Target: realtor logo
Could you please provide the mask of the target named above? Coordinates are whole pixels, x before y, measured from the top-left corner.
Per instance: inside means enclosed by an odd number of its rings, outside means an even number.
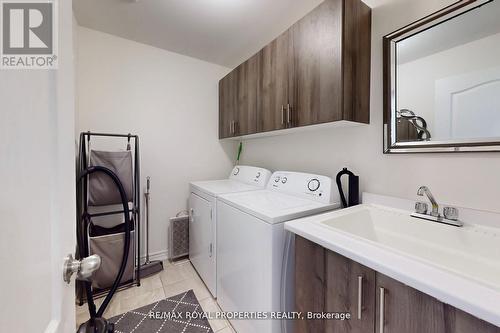
[[[1,10],[1,57],[0,68],[5,69],[48,69],[57,67],[57,57],[56,53],[57,47],[57,33],[56,21],[57,17],[55,9],[56,3],[52,1],[46,0],[17,1],[13,0],[0,0]]]

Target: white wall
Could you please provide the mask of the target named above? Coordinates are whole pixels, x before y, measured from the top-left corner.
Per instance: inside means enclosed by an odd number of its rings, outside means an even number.
[[[312,172],[333,176],[345,165],[361,176],[361,190],[406,198],[415,199],[418,186],[427,184],[440,202],[479,209],[500,212],[500,154],[496,153],[383,155],[382,116],[383,91],[382,78],[382,36],[454,2],[454,0],[372,0],[366,2],[373,6],[371,104],[371,125],[349,128],[335,128],[246,141],[242,158],[244,163],[255,164],[274,169],[285,169]]]
[[[137,133],[140,137],[142,186],[147,176],[151,176],[152,185],[151,204],[151,242],[150,251],[154,254],[164,254],[167,247],[167,228],[168,218],[187,208],[188,184],[192,180],[225,178],[230,171],[236,151],[235,143],[222,143],[218,142],[218,81],[229,69],[85,28],[79,26],[78,37],[78,104],[80,130],[119,133]],[[93,147],[98,148],[97,140],[92,140]],[[125,142],[121,141],[120,149],[125,147]]]

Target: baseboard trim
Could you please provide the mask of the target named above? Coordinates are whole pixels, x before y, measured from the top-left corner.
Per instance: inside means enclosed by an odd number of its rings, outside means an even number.
[[[168,250],[164,250],[162,251],[154,252],[149,254],[149,260],[152,261],[164,261],[168,259]],[[142,256],[141,257],[141,263],[144,263],[146,259],[146,256],[144,255]]]

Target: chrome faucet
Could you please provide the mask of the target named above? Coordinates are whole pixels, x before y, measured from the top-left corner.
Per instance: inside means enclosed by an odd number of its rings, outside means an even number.
[[[422,196],[425,194],[428,198],[431,203],[432,207],[431,215],[437,217],[439,216],[439,207],[435,199],[430,190],[427,186],[422,186],[418,189],[417,194],[417,195]]]
[[[431,203],[432,207],[430,214],[427,214],[428,208],[428,204],[424,202],[416,202],[415,207],[415,212],[410,215],[413,217],[423,219],[436,222],[455,226],[460,227],[464,225],[458,218],[459,213],[457,208],[453,207],[444,207],[443,212],[443,216],[440,215],[439,210],[439,206],[437,202],[431,192],[427,186],[422,186],[418,189],[417,194],[419,196],[427,196],[427,197]]]

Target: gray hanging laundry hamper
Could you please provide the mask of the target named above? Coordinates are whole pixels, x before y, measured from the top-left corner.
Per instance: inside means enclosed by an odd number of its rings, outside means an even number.
[[[124,247],[125,223],[123,223],[111,228],[100,227],[91,222],[89,226],[89,249],[90,255],[97,254],[101,257],[101,268],[94,273],[92,281],[92,287],[98,289],[105,289],[111,287],[119,271]],[[131,231],[130,248],[125,271],[120,283],[134,282],[135,274],[135,230],[133,220],[130,220],[130,227]]]

